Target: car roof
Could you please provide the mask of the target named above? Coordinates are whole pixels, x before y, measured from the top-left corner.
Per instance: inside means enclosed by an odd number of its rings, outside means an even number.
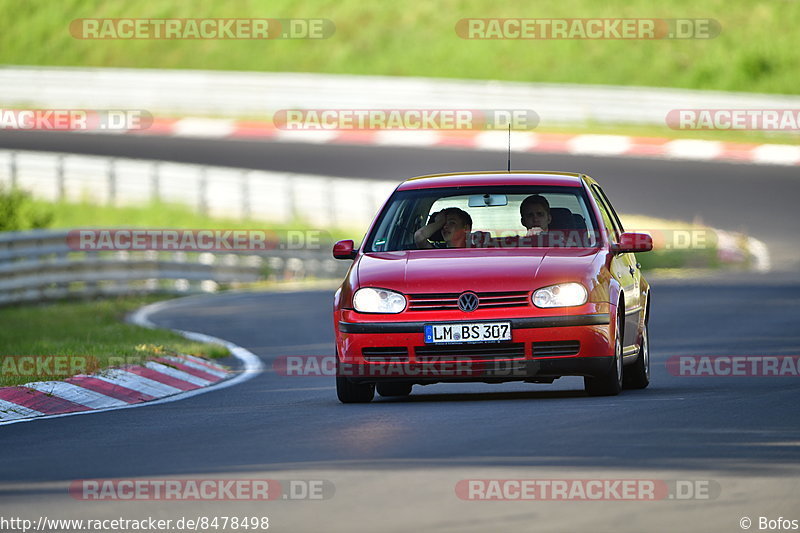
[[[582,183],[581,179],[583,175],[578,173],[547,171],[480,171],[478,172],[465,172],[427,175],[410,178],[399,185],[397,190],[409,190],[466,186],[534,185],[541,186],[563,186],[580,187]]]

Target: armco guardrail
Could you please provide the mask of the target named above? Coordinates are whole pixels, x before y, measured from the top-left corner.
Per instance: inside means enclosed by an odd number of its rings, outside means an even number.
[[[579,123],[650,124],[664,125],[667,113],[674,109],[693,109],[800,108],[800,96],[635,87],[412,78],[404,77],[177,70],[48,67],[14,67],[0,68],[0,107],[38,107],[56,109],[145,109],[155,114],[206,115],[233,117],[270,117],[276,110],[291,108],[389,108],[534,109],[545,126]]]
[[[302,221],[320,228],[339,227],[365,228],[383,201],[395,187],[395,183],[171,163],[165,162],[53,153],[0,150],[0,184],[19,187],[32,192],[36,197],[53,200],[84,200],[107,205],[137,205],[152,200],[182,204],[209,216],[283,223]],[[0,232],[0,305],[16,302],[35,301],[78,295],[121,294],[147,292],[184,292],[215,291],[220,285],[265,280],[290,280],[310,278],[342,278],[348,265],[331,257],[330,243],[316,242],[302,249],[275,249],[267,251],[226,253],[147,250],[135,251],[83,251],[70,248],[66,231]],[[249,228],[269,231],[269,227]]]
[[[379,208],[396,186],[396,182],[343,178],[174,163],[169,162],[41,152],[0,150],[0,184],[20,187],[33,193],[36,197],[51,200],[85,200],[104,205],[139,205],[154,200],[187,205],[202,214],[217,217],[260,220],[277,223],[304,222],[319,228],[340,227],[365,230]]]
[[[273,250],[257,253],[223,253],[145,250],[141,251],[80,251],[68,246],[68,230],[35,230],[23,232],[0,232],[0,305],[19,302],[39,301],[76,296],[87,296],[157,292],[172,292],[183,293],[216,291],[221,285],[268,280],[280,281],[313,278],[342,278],[349,264],[332,258],[329,245],[317,250]]]

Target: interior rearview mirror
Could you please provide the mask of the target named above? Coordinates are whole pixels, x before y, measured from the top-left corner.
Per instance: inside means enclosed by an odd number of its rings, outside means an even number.
[[[468,204],[469,207],[485,207],[504,206],[508,204],[508,200],[506,194],[487,194],[489,193],[481,195],[472,195],[469,197]]]

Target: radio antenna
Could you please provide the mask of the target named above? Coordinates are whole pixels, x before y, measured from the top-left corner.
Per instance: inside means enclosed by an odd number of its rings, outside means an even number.
[[[511,166],[511,125],[509,122],[508,129],[508,156],[507,171],[510,172]]]

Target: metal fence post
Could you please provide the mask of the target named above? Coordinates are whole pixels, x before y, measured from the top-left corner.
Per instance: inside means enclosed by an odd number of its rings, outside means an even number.
[[[117,187],[116,178],[116,168],[115,159],[111,158],[109,161],[108,174],[108,205],[115,205],[116,195],[116,185]]]
[[[296,198],[295,183],[290,174],[287,178],[287,204],[289,208],[289,220],[284,221],[290,223],[298,219],[298,215],[296,203]]]
[[[248,171],[243,171],[241,177],[241,193],[242,197],[241,212],[240,214],[242,219],[249,219],[251,216],[251,211],[250,192]]]
[[[160,189],[160,169],[158,161],[154,161],[152,165],[151,172],[151,198],[153,202],[159,202],[161,198]]]
[[[14,189],[17,187],[17,152],[12,151],[10,154],[9,167],[11,188]]]
[[[206,167],[201,167],[200,172],[200,178],[198,190],[198,210],[200,214],[204,216],[207,215],[208,210],[207,191],[208,182],[207,169]]]
[[[327,182],[328,188],[328,192],[329,196],[327,204],[328,202],[329,227],[336,227],[337,223],[337,216],[336,193],[337,188],[336,185],[336,181],[332,179]]]
[[[65,162],[65,156],[60,154],[57,158],[56,169],[57,195],[57,200],[62,203],[65,199],[66,194],[65,191],[65,168],[64,170]]]

